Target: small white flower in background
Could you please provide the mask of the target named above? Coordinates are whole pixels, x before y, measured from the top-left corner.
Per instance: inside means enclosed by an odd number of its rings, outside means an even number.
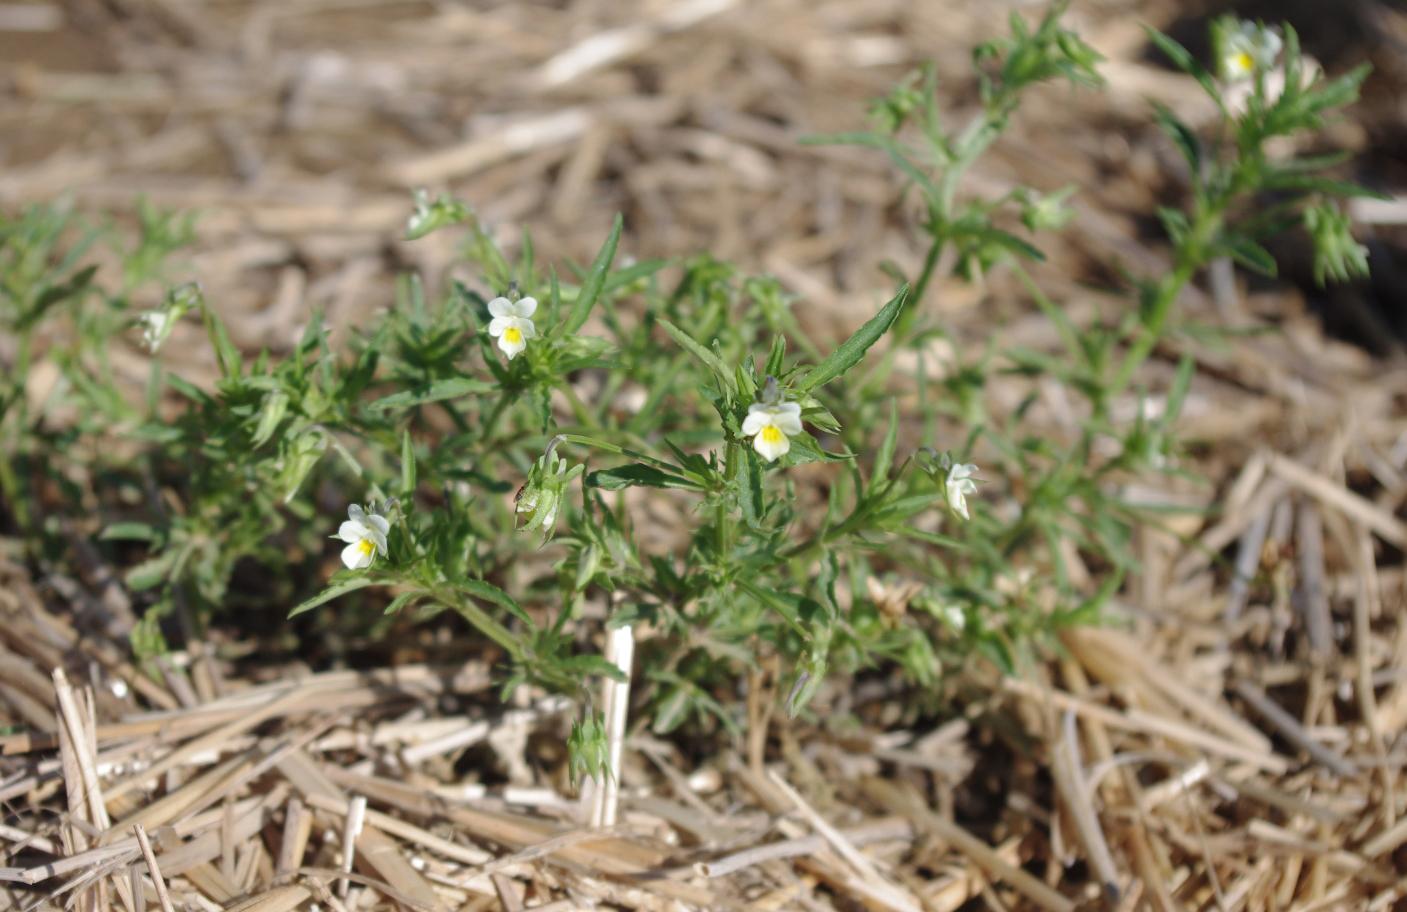
[[[488,330],[491,336],[497,339],[500,348],[510,360],[525,349],[528,340],[536,337],[535,325],[531,319],[537,307],[537,301],[529,296],[514,302],[505,297],[497,297],[487,304],[492,318]]]
[[[184,315],[194,309],[205,307],[199,284],[191,282],[181,285],[169,291],[160,307],[139,313],[134,324],[142,329],[143,341],[151,353],[155,353],[170,335],[176,324]]]
[[[977,493],[976,483],[973,477],[978,470],[975,464],[954,464],[949,468],[946,480],[946,494],[950,507],[965,520],[970,519],[965,497]]]
[[[349,519],[341,524],[336,537],[347,544],[341,554],[342,561],[350,569],[363,569],[371,565],[377,555],[387,551],[387,534],[390,528],[388,519],[374,512],[369,514],[356,504],[351,504],[348,509]]]
[[[935,614],[949,627],[956,632],[961,633],[966,627],[966,617],[961,605],[951,601],[942,600],[936,602],[932,605]]]
[[[753,448],[769,463],[786,454],[790,448],[789,437],[803,433],[799,403],[782,400],[774,403],[754,403],[749,406],[748,413],[742,425],[742,434],[753,437]]]
[[[137,321],[142,328],[143,341],[151,353],[156,353],[162,343],[169,333],[170,317],[165,311],[153,310],[144,312],[138,316]]]
[[[1282,39],[1273,29],[1248,21],[1242,21],[1233,24],[1228,22],[1220,31],[1220,64],[1222,77],[1231,83],[1251,78],[1257,71],[1266,71],[1273,67],[1283,45]]]

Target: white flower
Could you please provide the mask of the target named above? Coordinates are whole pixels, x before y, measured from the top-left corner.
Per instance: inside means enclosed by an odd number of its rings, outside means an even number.
[[[498,297],[488,302],[488,308],[493,318],[490,323],[488,330],[491,336],[497,339],[500,348],[510,360],[525,349],[528,340],[536,336],[535,326],[531,318],[538,304],[534,298],[527,297],[514,302],[505,297]]]
[[[786,454],[790,448],[789,437],[803,432],[800,416],[801,410],[797,402],[781,401],[774,404],[752,403],[742,426],[742,433],[753,438],[754,448],[768,463]]]
[[[1221,66],[1224,78],[1232,82],[1248,79],[1256,72],[1270,69],[1279,55],[1283,45],[1282,39],[1274,30],[1243,20],[1236,28],[1228,28],[1222,33]]]
[[[370,566],[377,554],[387,551],[387,536],[390,526],[385,517],[375,513],[367,514],[358,504],[351,504],[348,509],[349,519],[341,524],[336,537],[347,543],[341,554],[342,561],[350,569],[363,569]]]
[[[953,602],[944,601],[937,604],[937,613],[944,623],[955,631],[960,633],[965,629],[966,617],[961,606]]]
[[[949,506],[965,520],[970,519],[966,503],[966,497],[976,493],[977,487],[973,477],[978,470],[977,466],[973,464],[955,464],[949,469],[946,481],[946,492]]]
[[[138,316],[137,320],[143,331],[143,340],[151,352],[155,353],[169,333],[168,326],[170,318],[167,312],[160,310],[145,311]]]

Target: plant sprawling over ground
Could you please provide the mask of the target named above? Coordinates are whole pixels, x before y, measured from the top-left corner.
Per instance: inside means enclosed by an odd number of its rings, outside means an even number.
[[[1009,35],[974,52],[982,110],[957,129],[945,121],[932,71],[917,73],[875,104],[869,131],[808,139],[880,149],[921,204],[926,253],[916,276],[885,265],[895,284],[887,300],[854,302],[867,319],[839,345],[809,337],[795,317],[796,299],[778,283],[703,254],[678,261],[631,262],[617,251],[630,235],[620,218],[589,266],[556,268],[539,260],[527,231],[511,259],[463,202],[418,193],[406,235],[461,231],[465,271],[432,296],[416,275],[405,275],[395,301],[365,326],[331,327],[315,314],[287,357],[241,353],[196,283],[172,286],[157,309],[136,312],[137,290],[168,280],[162,264],[191,236],[191,220],[146,209],[117,279],[84,264],[103,232],[80,233],[62,207],[39,208],[0,222],[0,313],[10,368],[0,380],[0,490],[33,562],[66,561],[76,532],[96,531],[146,605],[133,645],[143,657],[163,651],[173,618],[197,628],[248,598],[233,581],[241,565],[266,569],[259,594],[325,624],[343,611],[372,633],[398,614],[456,612],[498,651],[505,690],[524,683],[581,695],[590,677],[617,674],[592,645],[601,625],[634,625],[641,642],[637,676],[652,727],[736,725],[730,681],[774,661],[788,674],[787,711],[802,712],[827,672],[886,663],[928,693],[945,666],[979,654],[1009,668],[1059,625],[1092,621],[1134,564],[1129,532],[1149,511],[1124,498],[1125,482],[1144,472],[1180,472],[1176,423],[1193,367],[1185,360],[1166,389],[1139,388],[1140,367],[1179,326],[1179,294],[1218,258],[1273,275],[1267,237],[1302,227],[1314,241],[1319,279],[1361,276],[1367,264],[1337,200],[1364,191],[1323,175],[1339,157],[1285,157],[1274,140],[1313,132],[1356,95],[1363,71],[1331,79],[1305,70],[1294,31],[1226,20],[1214,25],[1215,72],[1158,32],[1150,39],[1206,90],[1222,114],[1213,131],[1199,133],[1162,107],[1152,113],[1184,158],[1192,191],[1181,206],[1158,210],[1172,253],[1165,273],[1127,276],[1127,309],[1079,326],[1024,267],[1040,257],[1039,234],[1064,226],[1076,187],[1045,195],[1025,186],[990,200],[962,192],[964,173],[1001,135],[1031,85],[1054,81],[1097,92],[1099,55],[1061,24],[1059,7],[1033,25],[1013,16]],[[986,346],[940,361],[930,287],[940,268],[976,282],[993,269],[1012,269],[1057,330],[1064,349],[1052,352]],[[154,358],[144,402],[123,396],[109,357],[113,338],[137,335],[154,356],[185,319],[202,321],[220,374],[212,385],[179,378]],[[1079,434],[1044,439],[1023,426],[1024,407],[1000,418],[986,411],[984,383],[1000,371],[1040,384],[1058,383],[1078,406]],[[40,390],[29,371],[42,349],[61,376]],[[589,755],[598,725],[589,713],[572,746]],[[325,580],[312,578],[334,553],[344,566]],[[1113,406],[1134,393],[1143,405],[1129,418]],[[1071,562],[1099,571],[1092,586]]]

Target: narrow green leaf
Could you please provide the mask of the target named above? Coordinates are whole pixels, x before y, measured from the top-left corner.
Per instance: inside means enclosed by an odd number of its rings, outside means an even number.
[[[135,592],[153,588],[165,581],[180,553],[175,547],[155,557],[142,562],[126,571],[125,581],[129,589]]]
[[[892,464],[897,442],[899,420],[897,399],[890,399],[890,417],[887,431],[876,456],[873,473],[871,479],[871,489],[884,484],[888,477]]]
[[[1159,125],[1172,140],[1188,163],[1190,174],[1195,181],[1202,174],[1202,153],[1201,144],[1195,132],[1169,108],[1154,101],[1155,116]]]
[[[484,381],[466,377],[453,377],[436,381],[426,386],[393,394],[374,401],[367,406],[375,411],[404,410],[421,405],[465,396],[482,394],[491,392],[497,387]]]
[[[574,334],[584,325],[604,286],[615,254],[623,226],[622,216],[617,213],[610,233],[591,266],[563,329],[565,335]]]
[[[149,541],[155,540],[157,536],[156,530],[148,524],[140,522],[119,522],[106,527],[99,536],[100,540]]]
[[[281,390],[276,390],[266,397],[259,423],[250,444],[255,448],[260,447],[270,439],[287,412],[289,404],[289,396]]]
[[[403,497],[408,499],[413,497],[417,483],[417,469],[413,442],[408,428],[403,431],[401,454],[402,464],[401,468],[402,482],[401,489]]]
[[[227,378],[238,377],[242,368],[242,361],[239,351],[230,338],[223,322],[205,302],[202,296],[199,302],[202,318],[209,337],[214,348],[223,377]]]
[[[785,335],[779,332],[775,337],[764,368],[764,376],[782,377],[786,348],[786,340]]]
[[[1220,92],[1211,73],[1197,61],[1185,47],[1171,37],[1156,29],[1145,26],[1145,31],[1150,39],[1177,67],[1193,77],[1218,106],[1224,116],[1229,116]]]
[[[427,596],[423,591],[415,590],[398,595],[387,607],[384,612],[384,615],[394,615],[409,605],[415,600]]]
[[[907,285],[901,287],[896,295],[873,317],[862,326],[834,352],[802,378],[796,388],[797,394],[804,394],[841,376],[859,362],[870,347],[891,327],[909,298],[909,289]]]
[[[586,478],[587,484],[604,490],[615,491],[630,487],[642,486],[660,488],[674,488],[690,490],[703,490],[700,486],[688,480],[641,463],[634,463],[589,473]]]
[[[325,589],[317,595],[299,604],[288,614],[289,619],[349,593],[374,584],[377,580],[364,576],[356,576],[334,584]]]
[[[1220,246],[1233,260],[1251,270],[1267,277],[1275,277],[1277,273],[1277,264],[1273,257],[1264,247],[1247,237],[1241,236],[1230,236],[1222,239]]]
[[[739,477],[738,484],[739,502],[745,521],[755,526],[760,523],[766,511],[766,506],[763,490],[763,478],[761,460],[752,448],[748,447],[742,451],[743,471]]]
[[[1391,200],[1391,196],[1349,181],[1336,180],[1315,175],[1281,171],[1265,176],[1262,186],[1267,189],[1312,193],[1317,193],[1339,198],[1365,198],[1381,200]]]
[[[625,673],[619,668],[607,661],[600,655],[587,654],[567,657],[560,659],[558,664],[561,669],[575,675],[595,677],[604,677],[622,683],[627,680]]]
[[[661,316],[657,322],[675,342],[707,366],[715,375],[724,391],[730,392],[734,390],[734,382],[731,372],[717,355],[678,327]]]
[[[866,146],[884,151],[896,167],[920,187],[929,201],[937,202],[943,194],[929,175],[912,160],[900,143],[890,137],[871,132],[850,132],[837,134],[804,136],[800,141],[803,145],[851,145]]]
[[[464,592],[476,598],[487,601],[504,609],[530,627],[534,626],[531,618],[521,606],[507,593],[495,586],[482,580],[469,579],[458,581],[455,585]]]
[[[1190,386],[1191,381],[1195,371],[1195,362],[1191,355],[1185,355],[1180,361],[1175,375],[1166,397],[1166,404],[1162,421],[1165,426],[1176,420],[1180,413]]]

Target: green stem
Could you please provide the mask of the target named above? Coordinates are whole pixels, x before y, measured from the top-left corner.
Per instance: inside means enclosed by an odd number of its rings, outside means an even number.
[[[435,598],[456,611],[478,630],[504,649],[514,661],[522,661],[524,654],[523,647],[508,629],[481,609],[470,599],[457,592],[453,592],[448,596],[444,591],[436,591]]]
[[[1223,216],[1222,209],[1212,211],[1200,209],[1195,213],[1192,229],[1177,251],[1174,268],[1158,285],[1156,294],[1149,308],[1140,332],[1133,342],[1106,392],[1106,399],[1112,399],[1125,391],[1139,367],[1145,362],[1163,336],[1175,302],[1207,258],[1207,245],[1220,229]]]
[[[500,394],[488,416],[484,421],[480,438],[487,441],[492,439],[492,435],[499,419],[511,401],[509,390],[503,390]]]
[[[969,122],[953,145],[954,157],[939,179],[937,199],[930,200],[931,227],[933,235],[920,275],[914,284],[913,299],[900,316],[895,327],[895,337],[901,345],[907,341],[942,252],[948,241],[947,227],[951,221],[958,187],[964,174],[999,135],[999,116],[995,107],[988,107]]]

